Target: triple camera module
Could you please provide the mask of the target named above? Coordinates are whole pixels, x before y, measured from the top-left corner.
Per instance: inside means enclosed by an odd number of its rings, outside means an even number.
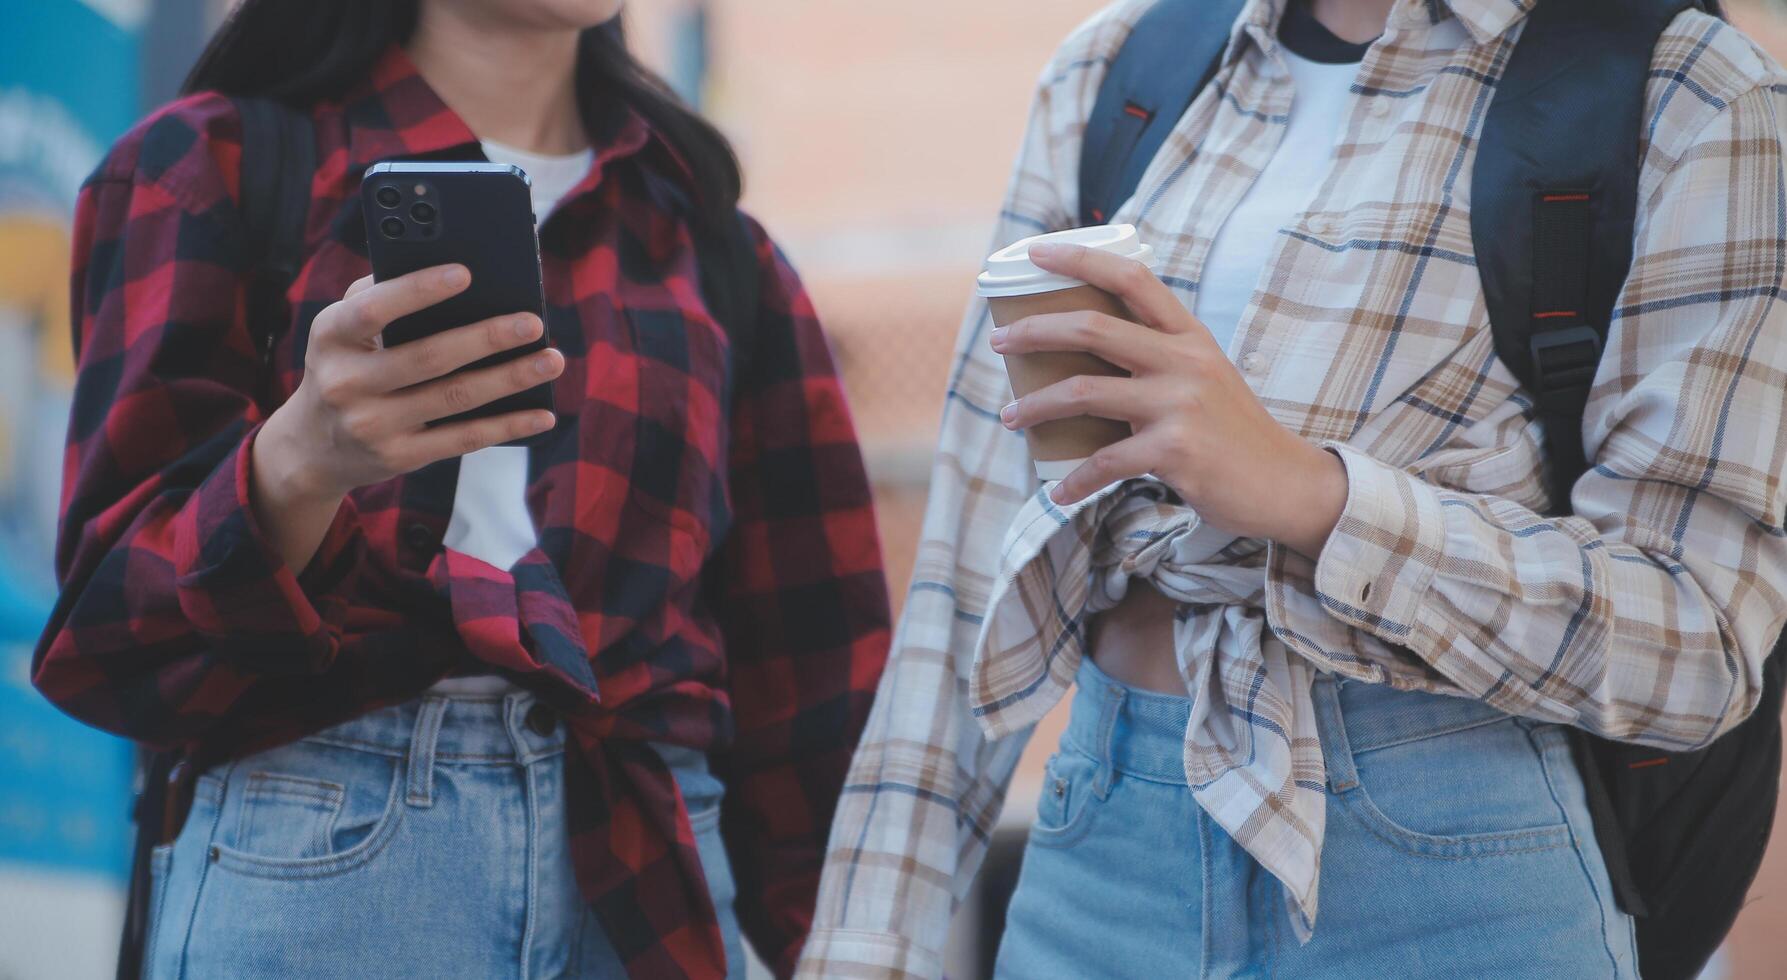
[[[392,183],[380,187],[375,191],[374,198],[379,206],[390,212],[378,222],[380,230],[388,239],[399,240],[408,236],[413,227],[402,218],[404,207],[408,201],[407,213],[418,237],[431,238],[438,236],[437,207],[425,199],[433,193],[427,183],[418,183],[410,187]]]

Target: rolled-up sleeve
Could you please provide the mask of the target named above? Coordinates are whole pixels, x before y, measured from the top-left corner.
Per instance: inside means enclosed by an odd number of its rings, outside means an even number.
[[[1277,548],[1270,562],[1269,620],[1287,645],[1325,666],[1357,676],[1480,698],[1510,713],[1583,727],[1606,737],[1677,749],[1702,745],[1745,718],[1759,698],[1761,666],[1779,638],[1787,605],[1787,539],[1782,482],[1787,449],[1787,313],[1781,294],[1787,259],[1787,181],[1782,152],[1783,90],[1763,85],[1719,107],[1649,189],[1636,232],[1636,260],[1620,297],[1582,426],[1592,468],[1573,487],[1570,516],[1550,517],[1501,495],[1458,491],[1423,478],[1420,465],[1392,466],[1353,446],[1330,444],[1345,462],[1350,496],[1334,533],[1315,564]]]
[[[303,673],[324,667],[331,652],[330,620],[335,618],[331,597],[344,590],[357,566],[354,556],[361,538],[352,500],[344,500],[311,562],[298,572],[286,565],[256,518],[250,496],[252,447],[258,426],[240,441],[172,516],[173,574],[180,607],[195,630],[217,651],[252,645],[264,669],[277,670],[281,659]]]
[[[738,733],[725,764],[730,781],[724,824],[739,882],[741,926],[779,977],[791,975],[810,928],[827,838],[852,752],[863,729],[887,655],[891,615],[868,478],[844,393],[811,300],[781,253],[755,225],[761,273],[760,306],[752,355],[735,404],[729,473],[735,520],[712,579],[718,594]]]
[[[222,99],[202,97],[177,104],[127,135],[82,191],[76,212],[73,305],[78,368],[66,449],[57,570],[62,592],[34,656],[34,681],[51,701],[91,724],[158,745],[192,740],[214,724],[263,678],[325,673],[339,656],[346,605],[340,599],[364,542],[351,504],[344,504],[309,567],[289,569],[257,522],[249,496],[253,440],[267,413],[255,396],[263,379],[258,347],[245,318],[240,224],[233,202],[233,181],[221,161],[234,158],[223,135],[235,127]]]
[[[971,714],[968,682],[974,647],[999,569],[1003,536],[1037,484],[1024,440],[998,423],[998,410],[1012,398],[1004,366],[985,341],[991,322],[984,300],[969,307],[958,337],[916,563],[890,659],[847,781],[831,836],[812,934],[800,963],[802,977],[942,977],[944,947],[956,903],[965,895],[982,862],[1027,735],[990,740]],[[1078,136],[1104,71],[1102,57],[1146,5],[1131,2],[1106,9],[1067,40],[1043,74],[993,239],[998,248],[1027,236],[1072,225],[1075,210]]]

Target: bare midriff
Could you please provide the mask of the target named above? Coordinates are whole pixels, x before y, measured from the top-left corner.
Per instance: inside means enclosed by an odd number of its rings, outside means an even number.
[[[1090,626],[1089,643],[1094,663],[1108,676],[1132,687],[1183,696],[1187,689],[1177,669],[1173,637],[1174,614],[1177,604],[1144,580],[1131,580],[1124,599],[1115,607],[1095,616]]]

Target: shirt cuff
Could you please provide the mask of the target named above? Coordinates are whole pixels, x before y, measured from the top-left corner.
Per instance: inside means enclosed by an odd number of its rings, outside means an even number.
[[[346,610],[334,595],[344,591],[358,567],[362,542],[353,501],[344,499],[314,556],[302,573],[294,573],[278,553],[255,516],[250,497],[252,447],[259,427],[251,430],[225,460],[190,496],[174,523],[174,569],[180,606],[194,629],[220,653],[236,656],[260,671],[307,673],[326,669],[335,647],[329,625]]]
[[[935,980],[943,976],[943,964],[939,956],[897,935],[859,930],[835,929],[814,931],[807,939],[796,975],[801,978],[860,977],[871,976],[885,980]]]
[[[1445,516],[1440,491],[1419,478],[1349,447],[1332,442],[1324,447],[1340,456],[1348,477],[1348,498],[1341,517],[1315,565],[1314,586],[1323,608],[1333,617],[1393,643],[1402,642],[1411,631],[1441,562],[1445,540]]]

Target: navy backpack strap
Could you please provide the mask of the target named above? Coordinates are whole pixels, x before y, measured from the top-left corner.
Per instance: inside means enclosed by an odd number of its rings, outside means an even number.
[[[1664,28],[1693,0],[1549,0],[1534,7],[1496,88],[1475,157],[1472,193],[1472,239],[1498,355],[1534,397],[1547,443],[1548,480],[1556,507],[1567,511],[1569,490],[1588,467],[1581,438],[1582,416],[1618,295],[1631,266],[1646,88],[1654,48]]]
[[[314,124],[307,113],[268,98],[235,98],[242,125],[241,200],[246,264],[252,269],[248,307],[249,322],[264,362],[270,360],[274,341],[291,317],[284,298],[304,259],[305,233],[316,161]]]
[[[1079,224],[1103,224],[1136,190],[1144,172],[1184,112],[1215,75],[1245,0],[1160,0],[1142,15],[1109,67],[1086,126],[1081,148]]]

